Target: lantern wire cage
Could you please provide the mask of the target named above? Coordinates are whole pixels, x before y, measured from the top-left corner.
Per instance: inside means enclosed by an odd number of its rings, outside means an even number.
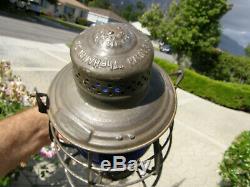
[[[69,182],[72,187],[77,187],[76,183],[83,182],[86,186],[105,187],[123,187],[133,185],[138,183],[142,183],[144,187],[148,186],[145,181],[148,177],[155,176],[154,180],[150,186],[156,186],[160,178],[162,171],[163,164],[167,157],[170,151],[172,143],[172,134],[174,123],[173,121],[168,130],[168,133],[165,133],[162,137],[151,144],[149,148],[153,149],[153,154],[150,156],[146,156],[147,152],[143,157],[148,157],[145,159],[138,159],[137,162],[140,163],[144,163],[154,161],[154,165],[146,169],[145,173],[140,173],[140,165],[138,166],[138,170],[136,171],[130,176],[124,179],[118,181],[114,181],[105,177],[105,173],[110,172],[121,172],[121,170],[112,168],[108,171],[97,164],[93,163],[93,153],[88,152],[86,159],[82,156],[76,146],[67,142],[62,141],[57,135],[58,133],[54,127],[52,123],[50,123],[50,130],[53,141],[57,147],[56,151],[58,158],[60,162],[64,168],[66,176]],[[74,167],[77,165],[78,163],[78,167]]]

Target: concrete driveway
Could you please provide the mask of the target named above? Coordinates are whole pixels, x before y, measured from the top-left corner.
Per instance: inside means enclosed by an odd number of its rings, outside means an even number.
[[[37,85],[38,90],[46,92],[49,84],[53,78],[56,73],[66,64],[70,61],[69,52],[69,48],[64,44],[49,44],[40,42],[28,41],[27,40],[11,38],[11,37],[0,36],[0,59],[5,59],[10,60],[13,69],[15,73],[21,76],[23,81],[26,83],[27,87],[31,90]]]

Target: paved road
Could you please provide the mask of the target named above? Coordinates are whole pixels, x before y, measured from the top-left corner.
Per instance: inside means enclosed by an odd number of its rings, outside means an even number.
[[[173,56],[165,53],[163,53],[159,51],[155,50],[154,53],[155,57],[158,57],[159,58],[168,60],[170,62],[176,63],[176,61]]]
[[[25,21],[0,15],[0,35],[5,36],[23,39],[42,42],[51,43],[51,44],[58,43],[69,44],[78,33],[57,28],[49,26],[36,23],[36,20]],[[158,51],[155,51],[155,56],[158,57],[169,60],[170,61],[174,61],[173,57],[170,55],[165,54]]]
[[[20,38],[30,40],[43,42],[50,43],[70,43],[73,39],[78,33],[76,32],[69,31],[52,27],[51,27],[37,23],[36,23],[35,19],[34,22],[21,20],[0,15],[0,35],[12,37],[16,38]]]

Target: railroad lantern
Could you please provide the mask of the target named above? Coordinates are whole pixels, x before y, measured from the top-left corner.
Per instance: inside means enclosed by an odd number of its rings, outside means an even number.
[[[65,170],[67,178],[72,186],[84,186],[128,186],[141,182],[146,186],[145,179],[149,177],[155,177],[152,186],[156,185],[160,177],[162,165],[168,154],[171,144],[173,123],[176,110],[176,96],[175,87],[166,73],[157,65],[153,63],[154,50],[149,38],[128,24],[110,23],[88,28],[75,38],[70,50],[70,54],[72,62],[64,67],[56,76],[50,86],[48,96],[50,105],[47,111],[50,119],[50,131],[57,148],[57,155]],[[124,168],[115,166],[114,158],[122,158]],[[144,171],[141,164],[148,162],[152,161]],[[131,169],[127,167],[132,162],[139,165]],[[103,168],[103,162],[110,167]],[[143,157],[152,153],[147,159]]]

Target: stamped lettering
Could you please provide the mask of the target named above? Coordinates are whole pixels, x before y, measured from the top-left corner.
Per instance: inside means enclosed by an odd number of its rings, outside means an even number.
[[[132,65],[134,65],[140,63],[141,61],[151,50],[150,46],[145,43],[143,44],[142,44],[140,48],[136,50],[135,54],[132,56],[127,58],[127,62]]]
[[[74,50],[76,51],[77,55],[81,62],[89,65],[94,68],[107,68],[111,70],[116,70],[125,68],[124,67],[123,65],[119,65],[116,60],[108,59],[107,58],[101,59],[96,57],[92,57],[87,54],[87,53],[83,48],[81,44],[81,41],[76,41],[75,44]]]

